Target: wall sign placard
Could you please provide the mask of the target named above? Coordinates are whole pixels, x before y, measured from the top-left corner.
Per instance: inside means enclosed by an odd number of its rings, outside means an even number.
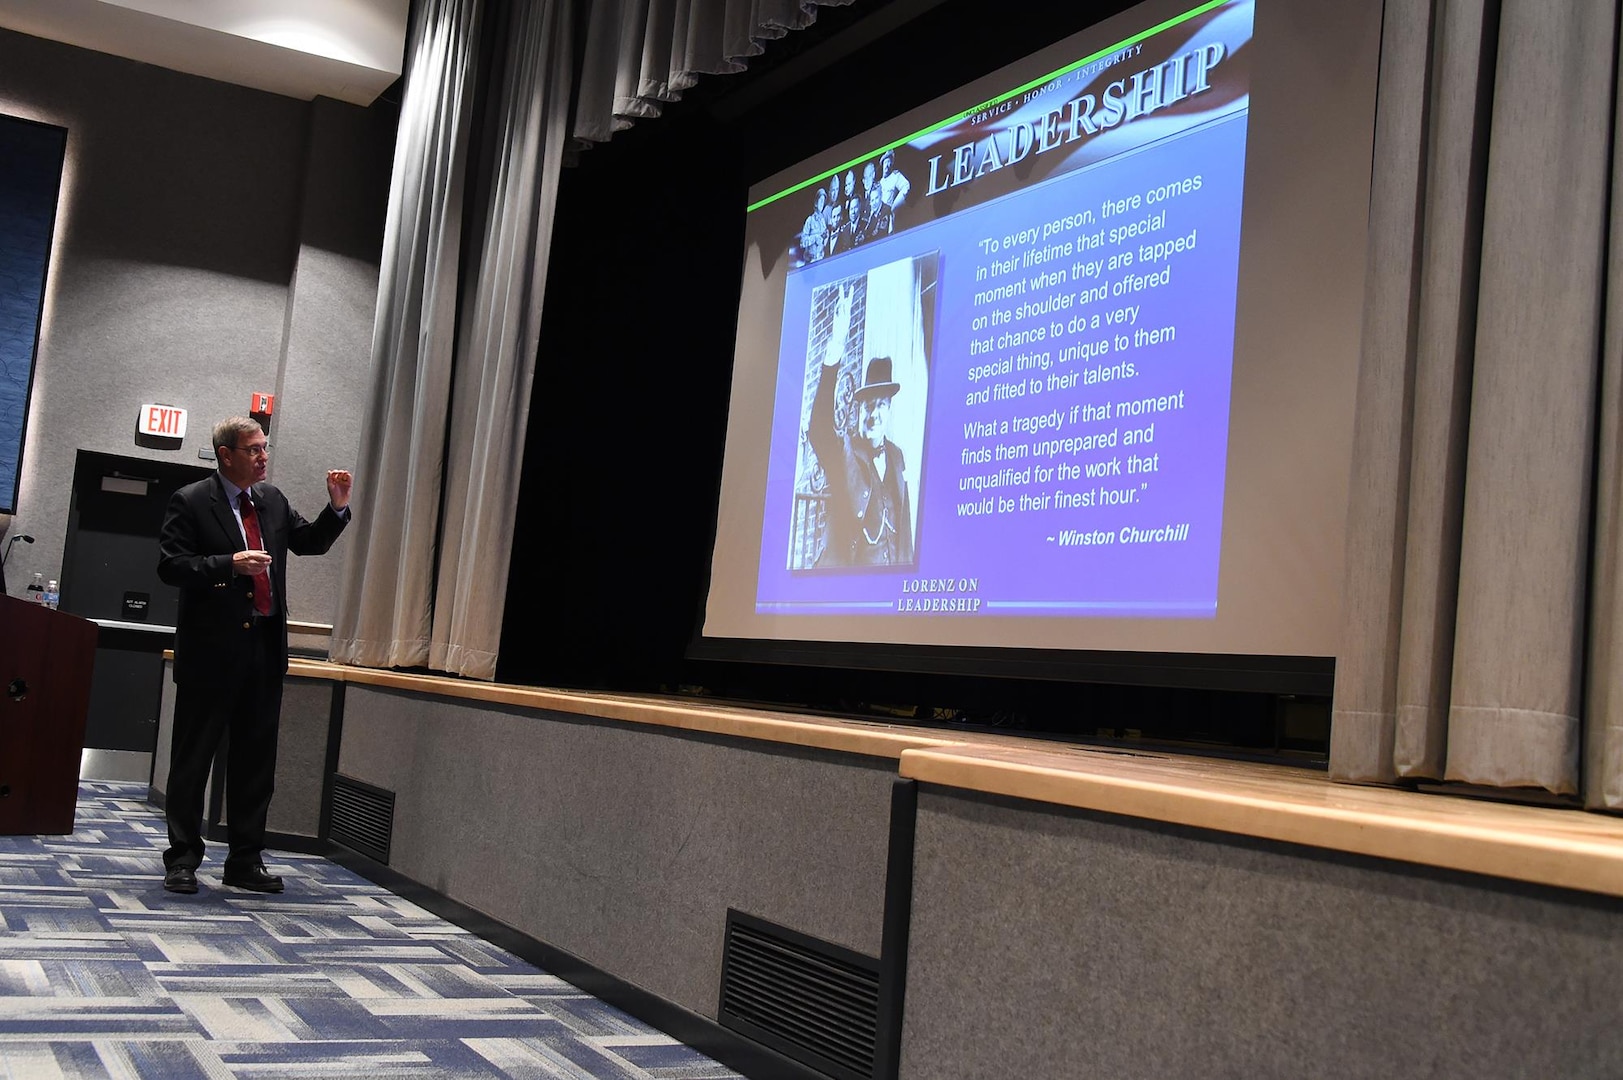
[[[186,433],[187,413],[185,409],[159,403],[141,404],[138,416],[138,434],[152,437],[168,439],[183,439]]]

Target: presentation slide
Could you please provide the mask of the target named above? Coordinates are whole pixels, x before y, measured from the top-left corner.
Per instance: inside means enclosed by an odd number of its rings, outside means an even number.
[[[1179,11],[1148,3],[1110,23],[1111,39],[1043,52],[1045,66],[1017,65],[976,101],[827,163],[827,156],[752,190],[734,403],[771,417],[754,425],[755,483],[738,484],[732,425],[723,497],[752,486],[761,500],[729,528],[725,508],[706,633],[830,640],[1290,652],[1330,640],[1267,631],[1255,596],[1270,584],[1225,573],[1226,549],[1259,523],[1230,527],[1232,475],[1255,452],[1234,453],[1243,260],[1259,186],[1248,179],[1258,30],[1254,0],[1220,0]],[[1345,467],[1356,326],[1334,348],[1343,391],[1323,434]],[[1339,574],[1340,548],[1318,560],[1324,574]],[[1362,249],[1342,289],[1360,288]],[[1090,626],[1092,631],[1021,630],[1039,624]],[[747,551],[749,574],[719,553]],[[1291,358],[1265,349],[1258,371]],[[1289,237],[1276,221],[1255,233]],[[1138,623],[1133,634],[1097,632]],[[1159,636],[1150,622],[1180,628]]]

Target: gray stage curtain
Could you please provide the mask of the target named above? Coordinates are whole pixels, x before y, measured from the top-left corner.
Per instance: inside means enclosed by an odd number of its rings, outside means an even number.
[[[854,0],[591,0],[578,97],[572,132],[577,147],[610,140],[613,133],[628,128],[637,119],[658,116],[663,103],[680,99],[681,92],[695,84],[699,75],[742,72],[748,59],[763,52],[765,42],[814,23],[818,6],[844,6]]]
[[[1619,79],[1619,99],[1613,110],[1619,126],[1612,134],[1612,214],[1607,233],[1607,281],[1599,411],[1600,421],[1593,554],[1594,582],[1591,588],[1591,638],[1588,655],[1583,784],[1586,803],[1594,808],[1623,809],[1623,79]]]
[[[351,544],[330,647],[333,660],[368,666],[422,666],[487,680],[495,674],[543,295],[573,79],[572,0],[418,0],[408,46],[408,71],[396,152],[372,354],[372,384],[361,439]],[[637,90],[666,101],[703,71],[735,71],[769,39],[813,21],[814,0],[590,0],[585,7],[598,77],[618,78],[622,62],[638,71]],[[482,85],[488,117],[479,170],[470,170],[474,101]],[[493,36],[492,72],[479,71],[481,21]],[[590,100],[598,85],[584,78],[579,99]],[[614,126],[604,113],[603,139]],[[472,233],[464,251],[463,220]]]
[[[1603,706],[1611,670],[1607,560],[1588,566],[1593,491],[1616,465],[1596,456],[1615,63],[1615,4],[1607,0],[1552,5],[1528,0],[1388,0],[1381,76],[1364,343],[1356,417],[1343,644],[1337,672],[1330,772],[1336,779],[1372,782],[1418,777],[1573,794],[1580,791],[1580,747],[1589,726],[1591,772],[1582,787],[1596,806],[1619,772],[1604,780],[1597,753],[1618,723]],[[1616,542],[1615,529],[1602,519],[1597,552]],[[1593,602],[1595,634],[1585,626]]]
[[[441,482],[453,363],[464,189],[473,108],[480,15],[480,0],[419,0],[407,46],[408,65],[391,184],[371,360],[371,382],[361,436],[350,543],[330,648],[334,661],[373,666],[417,666],[427,663],[433,610],[434,570],[440,526]]]
[[[569,18],[571,0],[527,0],[513,6],[499,104],[496,155],[476,267],[468,280],[453,396],[429,667],[483,679],[494,679],[502,620],[529,406],[536,361],[550,241],[569,112],[572,41]]]
[[[571,75],[570,0],[514,0],[498,26],[497,76],[488,89],[493,158],[476,207],[465,206],[474,91],[477,83],[481,5],[477,0],[427,0],[417,14],[396,156],[372,361],[373,381],[362,444],[355,531],[331,648],[334,660],[372,666],[424,666],[481,679],[494,678],[552,223],[567,122]],[[467,253],[460,250],[464,216],[478,232]]]

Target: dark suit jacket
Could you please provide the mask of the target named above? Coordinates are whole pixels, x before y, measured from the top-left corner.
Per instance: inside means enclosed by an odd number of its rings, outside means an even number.
[[[180,589],[174,669],[175,681],[212,682],[230,678],[250,644],[249,635],[253,613],[252,579],[232,573],[232,555],[246,546],[218,473],[176,491],[168,505],[160,536],[158,574],[163,581]],[[289,551],[303,556],[326,553],[348,522],[328,505],[313,523],[300,516],[277,487],[263,482],[250,488],[259,519],[264,549],[270,554],[274,598],[275,640],[279,646],[281,671],[286,669],[286,557]]]
[[[886,459],[886,475],[882,480],[874,464],[874,452],[858,448],[856,440],[835,428],[834,403],[837,368],[824,365],[814,397],[807,435],[827,478],[829,541],[819,559],[818,566],[908,565],[915,562],[909,494],[903,476],[905,461],[901,448],[887,438],[881,451]],[[870,542],[867,537],[881,537],[877,542]]]

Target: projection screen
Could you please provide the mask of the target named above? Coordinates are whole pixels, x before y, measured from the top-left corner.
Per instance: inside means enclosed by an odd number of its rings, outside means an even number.
[[[1338,634],[1353,408],[1363,290],[1380,5],[1376,0],[1147,2],[752,187],[718,523],[703,630],[704,639],[1333,658]]]

